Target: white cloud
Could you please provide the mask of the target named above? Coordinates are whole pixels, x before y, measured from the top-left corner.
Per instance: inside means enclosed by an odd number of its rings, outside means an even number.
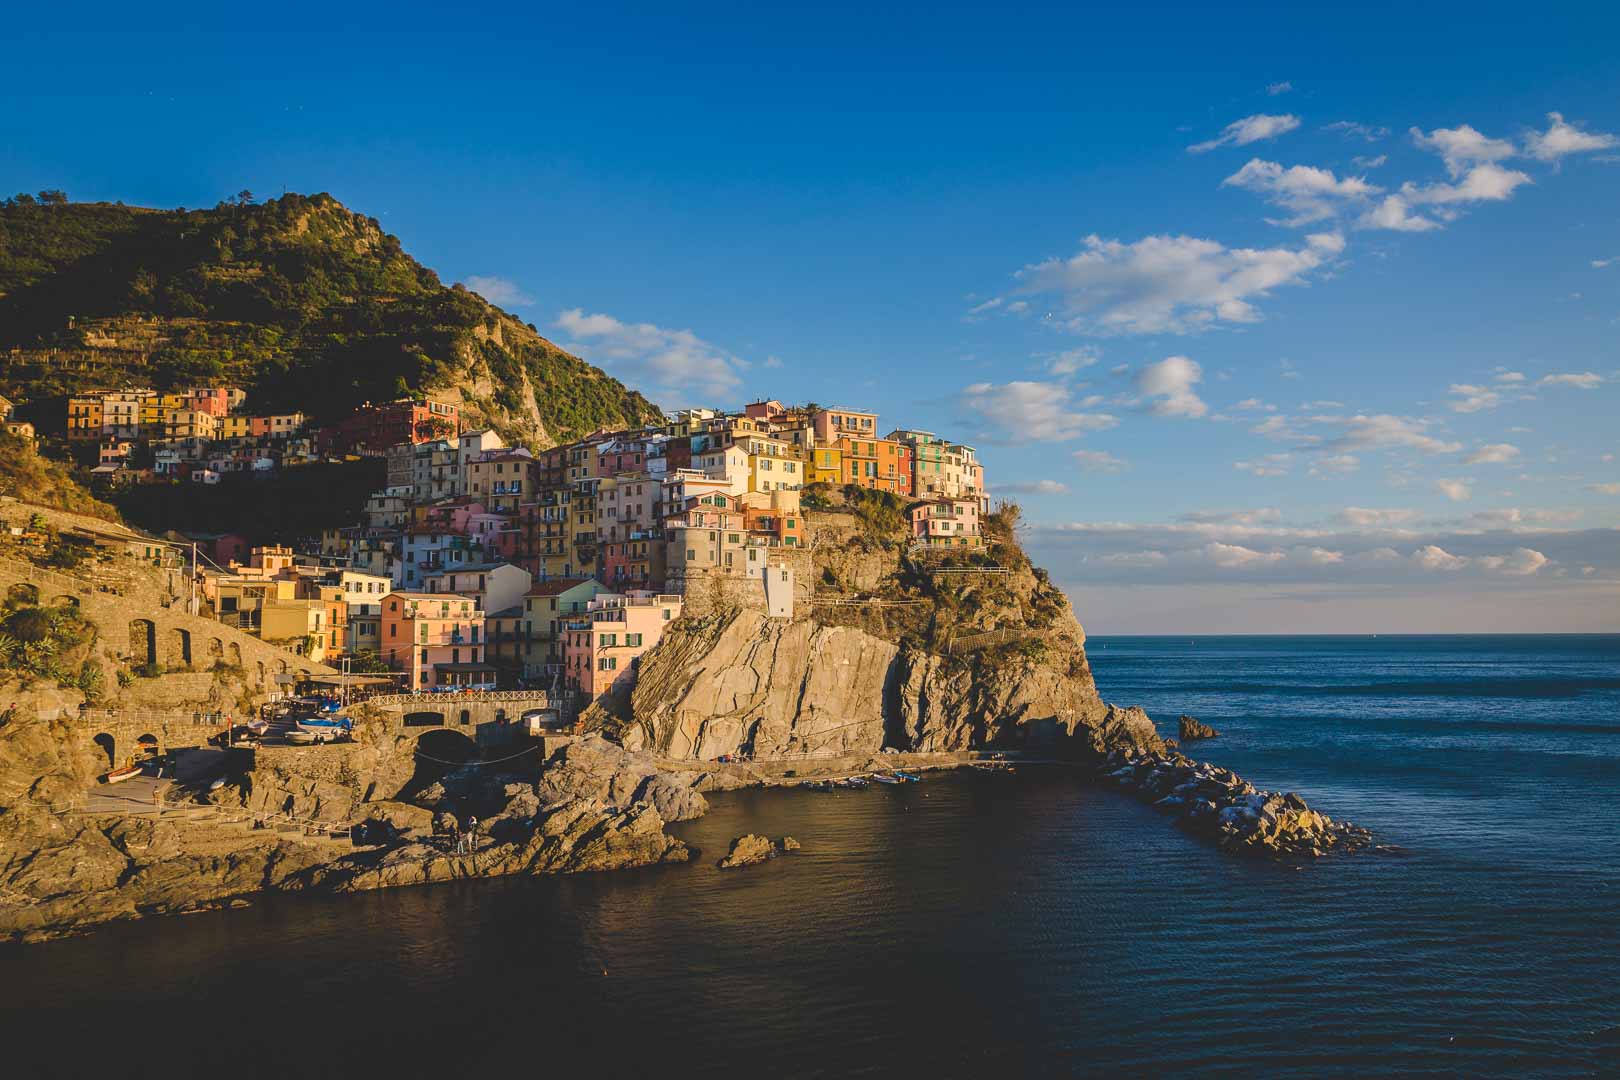
[[[1248,472],[1257,477],[1271,477],[1285,475],[1291,470],[1293,458],[1292,453],[1282,452],[1262,456],[1255,459],[1234,462],[1234,468],[1240,471]]]
[[[1189,151],[1193,153],[1202,153],[1224,145],[1244,146],[1259,141],[1272,139],[1297,129],[1300,125],[1299,117],[1289,114],[1277,115],[1257,114],[1240,119],[1226,126],[1217,138],[1190,146]]]
[[[1456,184],[1437,183],[1418,186],[1409,182],[1401,186],[1401,197],[1413,205],[1446,205],[1507,200],[1519,186],[1533,182],[1527,174],[1521,171],[1507,169],[1493,163],[1484,163],[1469,169]]]
[[[1430,544],[1416,550],[1411,557],[1414,563],[1425,570],[1454,571],[1462,569],[1470,561],[1465,557],[1454,555],[1441,547]]]
[[[1499,371],[1494,376],[1495,382],[1513,384],[1526,382],[1526,377],[1523,373],[1515,371]]]
[[[1472,496],[1472,490],[1468,481],[1457,479],[1440,479],[1435,482],[1435,489],[1449,499],[1456,502],[1467,501]]]
[[[464,282],[466,288],[476,293],[492,304],[499,306],[529,306],[535,301],[513,282],[497,276],[469,275]]]
[[[1106,335],[1198,332],[1218,323],[1241,324],[1257,322],[1262,317],[1252,302],[1278,287],[1301,284],[1345,249],[1344,240],[1337,232],[1308,235],[1303,247],[1227,248],[1217,242],[1188,236],[1154,235],[1129,243],[1088,235],[1081,252],[1066,259],[1054,258],[1024,267],[1017,273],[1019,293],[1054,295],[1061,302],[1063,319],[1056,325],[1072,331]]]
[[[1322,417],[1318,422],[1344,427],[1344,434],[1323,444],[1324,451],[1335,452],[1369,449],[1406,448],[1429,454],[1454,453],[1462,449],[1462,443],[1444,441],[1427,433],[1428,422],[1385,414],[1366,415],[1359,414],[1348,418]]]
[[[1310,547],[1303,552],[1307,561],[1314,565],[1323,566],[1339,564],[1345,560],[1342,552],[1318,547]]]
[[[647,390],[659,400],[690,403],[732,394],[741,384],[739,371],[745,364],[737,358],[699,338],[689,329],[672,330],[649,323],[628,323],[606,314],[588,314],[576,307],[559,313],[555,324],[575,339],[570,348],[634,385]]]
[[[1410,232],[1421,232],[1442,228],[1441,224],[1433,219],[1412,213],[1409,202],[1403,196],[1392,194],[1387,196],[1358,219],[1357,225],[1362,228]]]
[[[1257,564],[1275,563],[1285,557],[1281,551],[1263,552],[1243,546],[1211,541],[1200,550],[1205,558],[1219,568],[1242,568]]]
[[[1419,517],[1418,511],[1407,509],[1381,509],[1357,507],[1352,506],[1344,509],[1336,515],[1337,520],[1344,524],[1359,528],[1375,527],[1380,528],[1412,522]]]
[[[1508,556],[1479,556],[1475,561],[1482,568],[1511,576],[1531,576],[1551,561],[1542,552],[1528,548],[1521,547],[1514,549]]]
[[[1050,495],[1059,495],[1068,493],[1068,486],[1060,482],[1048,479],[1042,479],[1033,482],[1005,484],[999,486],[997,490],[1017,494]]]
[[[1147,365],[1136,374],[1135,383],[1139,393],[1149,400],[1148,409],[1153,415],[1193,418],[1203,417],[1207,412],[1207,405],[1192,388],[1202,379],[1202,369],[1199,364],[1184,356],[1171,356],[1161,361]]]
[[[1593,390],[1603,383],[1603,377],[1595,373],[1590,372],[1547,375],[1538,380],[1537,386],[1568,386],[1583,390]]]
[[[1521,451],[1515,445],[1504,443],[1484,445],[1463,459],[1463,464],[1510,464],[1520,457]]]
[[[1294,88],[1290,81],[1285,80],[1267,85],[1266,91],[1269,96],[1278,96],[1292,91]]]
[[[1085,411],[1067,386],[1057,382],[1014,381],[1005,384],[977,383],[966,387],[961,394],[960,403],[964,409],[997,428],[1010,441],[1064,441],[1117,426],[1118,419],[1110,414]]]
[[[1359,467],[1360,459],[1354,455],[1346,454],[1328,455],[1315,460],[1309,471],[1311,475],[1345,475],[1355,472]]]
[[[1620,139],[1611,134],[1583,132],[1566,122],[1560,113],[1552,112],[1547,114],[1550,122],[1548,130],[1540,133],[1532,132],[1526,138],[1526,150],[1529,155],[1541,161],[1557,162],[1569,154],[1589,152],[1613,148],[1620,145]]]
[[[1369,142],[1374,142],[1386,137],[1390,134],[1389,129],[1385,127],[1370,125],[1349,121],[1337,121],[1324,126],[1323,130],[1336,132],[1347,138],[1354,138]]]
[[[1449,403],[1451,410],[1460,413],[1469,413],[1492,409],[1501,404],[1502,400],[1500,393],[1487,387],[1470,384],[1451,384],[1448,392],[1457,399]]]
[[[1263,507],[1252,510],[1194,511],[1180,515],[1180,521],[1196,524],[1217,524],[1250,526],[1280,522],[1282,515],[1277,507]]]
[[[1620,495],[1620,483],[1594,483],[1586,486],[1586,490],[1599,494],[1616,495]]]
[[[1128,467],[1128,462],[1110,453],[1103,451],[1095,451],[1081,450],[1074,452],[1072,456],[1081,468],[1087,471],[1102,472],[1116,472]]]
[[[1591,266],[1595,269],[1603,269],[1620,262],[1620,256],[1591,260]]]
[[[1367,169],[1380,168],[1388,162],[1388,155],[1381,154],[1374,156],[1367,156],[1357,155],[1352,158],[1352,163],[1360,168]]]
[[[1441,155],[1447,170],[1453,178],[1457,178],[1474,166],[1491,163],[1515,156],[1517,151],[1511,141],[1489,138],[1469,125],[1464,124],[1452,129],[1440,128],[1426,134],[1416,127],[1409,129],[1415,145]]]
[[[1331,170],[1307,165],[1285,167],[1278,163],[1254,158],[1222,182],[1224,186],[1236,187],[1259,193],[1270,202],[1289,210],[1293,216],[1284,223],[1298,225],[1333,217],[1339,212],[1342,203],[1364,200],[1383,190],[1360,177],[1336,177]]]
[[[1275,412],[1277,407],[1267,403],[1256,397],[1250,397],[1235,403],[1231,408],[1236,411],[1264,411]]]
[[[1100,350],[1090,345],[1067,350],[1048,357],[1047,369],[1051,374],[1061,376],[1074,374],[1083,369],[1097,363],[1101,355]]]

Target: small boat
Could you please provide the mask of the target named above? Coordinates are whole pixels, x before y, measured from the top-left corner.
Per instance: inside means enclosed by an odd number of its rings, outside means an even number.
[[[334,741],[348,737],[352,729],[352,723],[347,717],[336,716],[329,718],[300,718],[295,723],[298,731],[309,733],[316,736],[316,742]]]
[[[312,745],[324,740],[325,737],[314,732],[296,729],[285,732],[284,737],[286,742],[293,745]]]
[[[894,785],[898,785],[904,782],[896,777],[882,774],[874,774],[869,777],[870,780],[880,783]]]
[[[895,776],[905,782],[912,783],[921,781],[921,777],[912,773],[901,771],[896,771]]]
[[[113,784],[125,781],[141,775],[143,770],[141,765],[131,764],[110,771],[105,775],[104,782],[108,784]]]

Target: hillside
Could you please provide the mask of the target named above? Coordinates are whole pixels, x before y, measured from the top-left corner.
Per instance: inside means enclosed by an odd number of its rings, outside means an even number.
[[[511,441],[546,447],[604,426],[629,426],[658,415],[647,399],[542,337],[536,330],[461,287],[447,287],[371,218],[350,211],[329,195],[289,195],[260,204],[232,201],[208,210],[163,210],[19,198],[0,202],[0,394],[40,404],[31,418],[47,432],[61,423],[60,397],[91,388],[229,383],[248,389],[253,411],[303,411],[321,423],[362,403],[421,393],[460,403],[471,423],[492,425]]]

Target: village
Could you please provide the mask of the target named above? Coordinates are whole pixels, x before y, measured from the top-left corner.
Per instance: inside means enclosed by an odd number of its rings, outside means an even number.
[[[314,462],[371,458],[386,461],[386,485],[367,498],[361,520],[293,546],[231,533],[170,533],[172,544],[135,553],[174,565],[188,575],[194,610],[314,662],[389,679],[411,694],[500,689],[546,689],[585,702],[632,685],[639,660],[697,595],[730,588],[778,618],[792,616],[796,577],[808,569],[804,512],[815,507],[819,491],[852,487],[886,494],[909,519],[912,549],[972,553],[984,548],[981,520],[990,511],[984,473],[974,448],[919,429],[881,429],[877,412],[761,400],[735,412],[688,408],[659,425],[595,434],[541,451],[507,445],[497,432],[465,423],[458,405],[418,398],[367,405],[329,426],[313,427],[302,413],[254,414],[239,388],[201,387],[178,391],[123,390],[74,396],[67,404],[67,438],[97,446],[95,474],[102,483],[218,484],[230,472],[260,476]]]

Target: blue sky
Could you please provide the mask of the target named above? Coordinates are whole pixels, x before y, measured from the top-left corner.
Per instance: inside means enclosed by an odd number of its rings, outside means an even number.
[[[446,280],[466,282],[667,405],[739,403],[757,396],[870,405],[891,421],[954,433],[980,446],[993,485],[1024,504],[1028,545],[1070,591],[1091,633],[1620,629],[1620,348],[1620,17],[1610,5],[1514,7],[1184,9],[717,7],[686,17],[625,8],[436,8],[114,9],[35,10],[7,20],[9,77],[0,85],[0,187],[161,206],[210,205],[235,192],[328,191],[379,220]]]

